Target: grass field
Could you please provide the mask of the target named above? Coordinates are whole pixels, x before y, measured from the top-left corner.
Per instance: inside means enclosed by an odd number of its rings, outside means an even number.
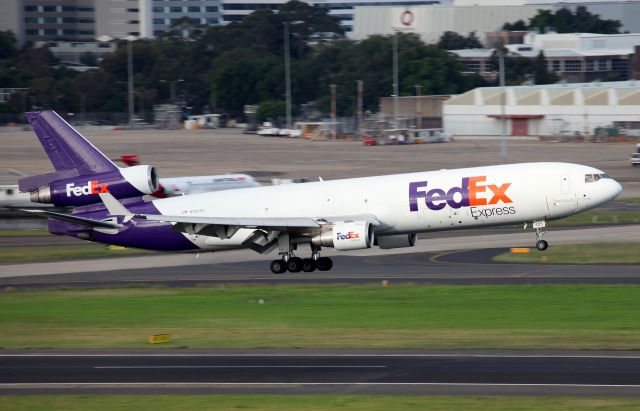
[[[106,245],[90,243],[81,243],[76,245],[47,246],[33,247],[28,246],[12,247],[0,247],[0,263],[6,263],[29,262],[79,259],[107,257],[119,257],[133,255],[137,255],[150,252],[144,250],[120,248],[116,249],[111,249]]]
[[[52,348],[75,347],[110,348],[147,347],[147,336],[159,333],[171,333],[174,340],[163,347],[260,348],[558,348],[583,349],[640,349],[640,286],[428,286],[396,285],[387,286],[300,286],[199,288],[191,289],[139,288],[82,290],[58,290],[0,293],[0,348]]]
[[[521,263],[552,263],[591,264],[640,264],[640,243],[593,243],[591,244],[561,245],[552,245],[546,251],[542,252],[532,248],[528,254],[514,254],[507,252],[494,257],[493,261],[498,262]]]
[[[607,225],[628,224],[640,224],[640,212],[634,211],[623,211],[617,210],[615,211],[590,211],[550,222],[550,227],[571,226]]]
[[[0,237],[23,237],[42,236],[46,236],[50,235],[47,229],[0,229]]]
[[[357,410],[383,411],[396,410],[410,411],[414,410],[431,411],[456,410],[493,411],[507,410],[530,411],[541,410],[586,411],[595,410],[599,411],[640,410],[640,399],[620,398],[527,397],[414,396],[306,395],[212,395],[184,396],[173,395],[153,396],[142,395],[128,396],[67,396],[40,395],[36,396],[5,396],[2,400],[3,411],[32,410],[63,410],[67,411],[102,410],[116,411],[125,410],[181,411],[214,410],[220,411],[235,410],[275,411],[284,410],[313,411],[340,410],[348,411]]]

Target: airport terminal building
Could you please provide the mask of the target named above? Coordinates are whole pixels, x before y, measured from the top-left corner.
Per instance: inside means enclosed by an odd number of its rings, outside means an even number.
[[[505,87],[503,93],[499,87],[477,88],[451,98],[443,103],[443,126],[445,131],[455,136],[501,136],[501,121],[507,121],[507,136],[552,136],[567,137],[593,135],[595,128],[612,126],[628,129],[640,129],[640,81],[626,81],[622,82],[561,84]]]

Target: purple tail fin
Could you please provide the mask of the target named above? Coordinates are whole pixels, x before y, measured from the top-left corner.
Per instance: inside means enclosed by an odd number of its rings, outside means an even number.
[[[19,182],[21,191],[32,191],[57,179],[116,170],[119,169],[115,164],[87,140],[54,111],[46,110],[47,111],[28,112],[26,116],[56,171],[55,173],[23,178]]]

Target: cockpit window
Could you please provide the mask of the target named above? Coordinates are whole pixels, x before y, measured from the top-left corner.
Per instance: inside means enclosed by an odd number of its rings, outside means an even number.
[[[602,173],[603,174],[586,174],[585,177],[585,183],[589,183],[593,182],[598,181],[601,179],[610,179],[611,177],[606,174]]]

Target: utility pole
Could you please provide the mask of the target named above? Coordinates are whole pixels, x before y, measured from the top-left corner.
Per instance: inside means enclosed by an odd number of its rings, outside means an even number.
[[[416,91],[416,128],[421,130],[422,126],[422,111],[421,90],[422,86],[420,85],[415,85]]]
[[[290,53],[290,41],[289,26],[289,22],[284,22],[284,53],[285,75],[285,81],[286,117],[286,129],[291,130],[292,115],[291,112],[291,92]]]
[[[399,84],[398,61],[398,31],[395,31],[393,38],[393,99],[394,121],[394,129],[399,129]]]
[[[501,41],[499,48],[499,71],[500,93],[501,97],[500,99],[501,111],[500,115],[501,121],[501,160],[504,164],[507,159],[507,137],[506,135],[507,131],[506,106],[505,73],[504,48]]]
[[[335,140],[337,133],[337,125],[336,120],[337,122],[336,111],[336,86],[337,85],[334,84],[330,85],[331,95],[331,135]]]
[[[363,80],[357,80],[357,125],[356,123],[357,129],[357,136],[361,138],[361,132],[363,117]]]
[[[128,60],[127,58],[128,80],[128,102],[129,120],[129,124],[130,128],[134,128],[134,94],[133,73],[132,50],[132,39],[127,39],[128,44],[127,48],[127,52]]]

